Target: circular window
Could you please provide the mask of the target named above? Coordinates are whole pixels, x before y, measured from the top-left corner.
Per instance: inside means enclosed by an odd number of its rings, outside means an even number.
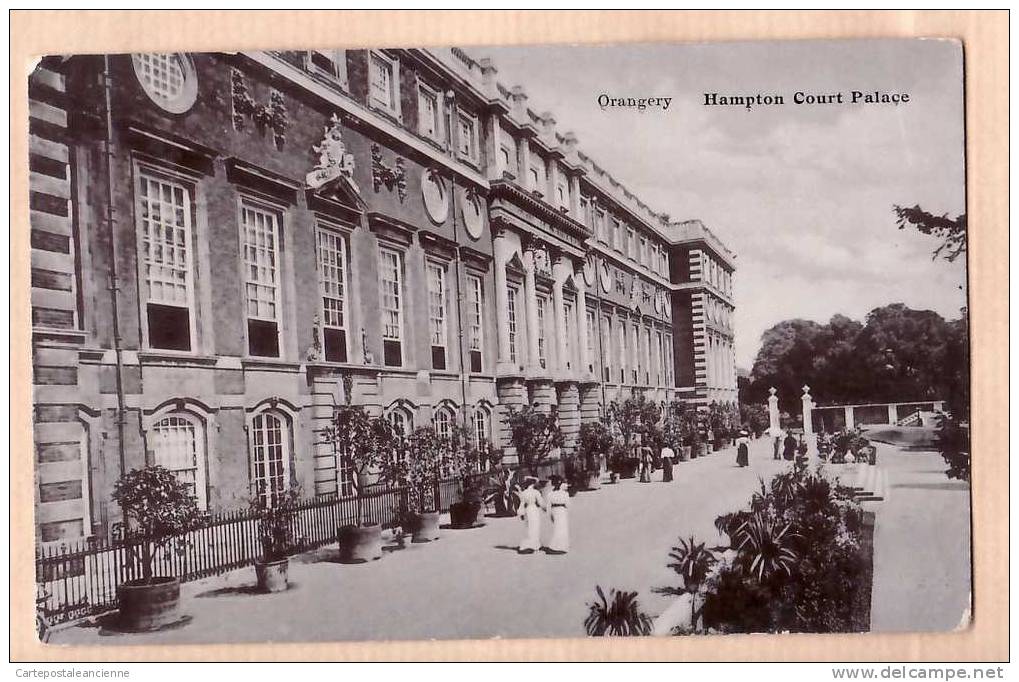
[[[482,236],[484,224],[483,213],[481,202],[475,194],[470,193],[465,196],[462,208],[462,216],[468,235],[473,239],[478,239]]]
[[[181,53],[145,53],[132,55],[134,69],[140,84],[151,100],[161,108],[171,113],[182,113],[190,109],[197,97],[197,78],[195,68],[189,56]]]
[[[610,266],[604,261],[602,261],[600,275],[601,273],[601,285],[604,292],[609,293],[611,290],[612,284],[611,280],[612,276],[612,272]]]
[[[586,259],[583,269],[583,273],[585,284],[590,287],[595,285],[596,281],[597,273],[596,263],[594,257],[589,255]]]
[[[422,174],[421,184],[422,194],[425,206],[430,218],[437,223],[443,223],[447,219],[449,208],[449,195],[439,174],[432,169]]]

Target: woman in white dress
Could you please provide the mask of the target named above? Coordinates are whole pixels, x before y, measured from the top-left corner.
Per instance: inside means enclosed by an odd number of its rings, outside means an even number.
[[[553,532],[549,543],[548,554],[563,554],[569,551],[569,530],[568,515],[569,497],[567,486],[559,476],[553,475],[550,479],[552,490],[549,494],[548,501],[553,527]]]
[[[524,488],[519,494],[519,503],[518,512],[520,519],[526,521],[526,534],[518,549],[520,554],[530,554],[540,549],[541,512],[544,507],[542,495],[535,487],[539,479],[532,476],[526,476],[523,482]]]

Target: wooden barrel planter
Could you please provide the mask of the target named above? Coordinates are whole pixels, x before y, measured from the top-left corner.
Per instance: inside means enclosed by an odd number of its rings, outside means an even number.
[[[255,561],[254,565],[256,573],[257,583],[259,590],[263,592],[272,593],[285,591],[288,587],[288,575],[289,559],[285,558],[281,560],[272,562],[265,562]]]
[[[364,526],[342,526],[338,532],[338,539],[340,560],[351,563],[366,562],[381,559],[382,551],[381,524],[375,524]]]
[[[179,621],[180,582],[178,577],[157,577],[148,582],[139,580],[126,582],[118,588],[119,606],[119,626],[125,630],[137,632],[153,631]]]
[[[482,505],[478,502],[471,502],[461,501],[450,505],[450,526],[455,529],[462,529],[473,528],[477,522],[477,518]]]
[[[412,542],[418,543],[435,541],[439,539],[439,521],[440,517],[439,512],[424,512],[414,515],[413,521],[409,524],[412,535]]]

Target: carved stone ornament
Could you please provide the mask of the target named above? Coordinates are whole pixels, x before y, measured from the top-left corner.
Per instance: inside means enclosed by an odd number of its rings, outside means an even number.
[[[395,185],[401,203],[405,200],[407,193],[407,184],[403,158],[399,157],[395,159],[393,166],[389,166],[383,162],[381,147],[377,144],[373,144],[371,148],[372,164],[372,175],[373,189],[377,194],[384,185],[391,192]]]
[[[324,136],[321,143],[312,147],[313,151],[320,157],[313,170],[306,175],[306,183],[309,188],[316,189],[340,177],[344,178],[355,191],[360,192],[354,180],[355,163],[353,154],[348,153],[342,138],[342,126],[338,116],[334,113],[330,119],[329,126],[324,129]]]
[[[281,149],[286,141],[285,133],[289,125],[288,113],[282,93],[276,90],[271,91],[269,104],[259,106],[250,93],[242,73],[236,69],[231,74],[232,119],[235,130],[243,130],[247,119],[251,119],[255,124],[259,132],[264,134],[271,129],[273,136],[273,141],[277,148]]]

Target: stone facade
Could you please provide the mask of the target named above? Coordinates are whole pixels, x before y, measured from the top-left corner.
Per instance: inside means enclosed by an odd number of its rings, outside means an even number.
[[[732,310],[732,256],[713,237],[653,212],[580,150],[575,135],[558,132],[553,114],[533,112],[523,89],[500,86],[494,65],[454,50],[405,49],[316,52],[86,56],[45,59],[30,77],[32,281],[37,527],[42,542],[110,532],[120,518],[109,494],[122,471],[156,462],[175,469],[210,510],[244,506],[256,482],[298,483],[306,494],[349,494],[350,470],[316,435],[337,405],[350,400],[405,427],[461,422],[496,446],[509,446],[505,415],[529,402],[558,415],[570,453],[581,423],[598,418],[606,403],[640,389],[653,399],[735,399],[735,372],[728,369],[733,329],[715,309]],[[714,281],[703,273],[710,258],[721,275]]]

